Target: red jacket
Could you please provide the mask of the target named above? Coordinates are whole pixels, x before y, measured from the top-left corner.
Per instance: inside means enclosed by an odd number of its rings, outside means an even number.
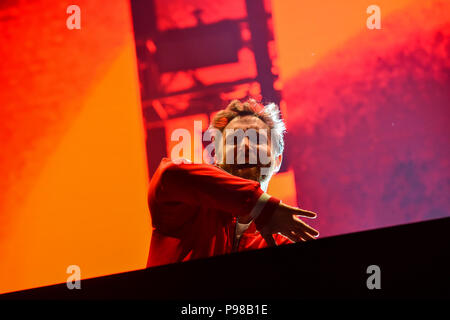
[[[148,203],[152,218],[153,230],[147,267],[190,260],[224,254],[232,252],[233,243],[235,236],[236,217],[250,213],[259,198],[263,193],[258,182],[245,179],[232,175],[218,167],[206,164],[177,164],[164,157],[152,178],[149,186]],[[264,225],[279,203],[278,199],[271,197],[257,218],[241,236],[237,251],[263,248],[267,246],[257,229]],[[273,236],[278,245],[292,242],[278,234]]]

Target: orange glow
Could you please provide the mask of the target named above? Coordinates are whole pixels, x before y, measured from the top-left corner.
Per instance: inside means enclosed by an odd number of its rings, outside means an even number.
[[[272,0],[272,6],[274,21],[275,37],[278,49],[280,72],[282,78],[286,80],[301,70],[314,66],[325,54],[332,50],[336,49],[352,37],[363,31],[368,32],[366,25],[366,20],[369,16],[366,12],[367,7],[373,3],[362,0],[337,1],[333,0],[311,1],[285,0]],[[383,18],[395,11],[419,0],[380,0],[375,3],[381,8],[381,26],[383,29]],[[371,32],[383,32],[382,29]]]
[[[297,206],[297,195],[295,182],[295,178],[293,170],[288,170],[288,171],[276,174],[270,181],[267,192],[271,195],[278,198],[287,204],[293,206]]]
[[[70,33],[66,30],[60,30],[61,34],[78,37],[87,42],[94,36],[100,37],[95,41],[100,42],[103,32],[115,33],[114,41],[102,43],[99,50],[82,50],[78,42],[74,41],[72,50],[65,55],[79,51],[79,56],[67,62],[59,49],[45,51],[47,55],[41,58],[54,64],[60,64],[60,77],[72,76],[72,80],[63,83],[49,82],[47,88],[38,81],[30,91],[35,93],[27,113],[29,121],[37,128],[41,127],[32,138],[38,143],[46,146],[45,153],[40,149],[31,148],[32,144],[15,144],[14,148],[22,148],[27,153],[29,165],[39,160],[41,165],[35,168],[35,174],[15,173],[15,168],[2,163],[4,172],[8,170],[20,178],[4,190],[10,197],[22,199],[18,205],[3,207],[0,217],[2,232],[0,236],[0,293],[63,282],[67,280],[66,268],[72,264],[80,266],[82,278],[86,278],[137,269],[145,267],[151,233],[149,213],[146,205],[147,177],[143,123],[140,105],[135,53],[130,14],[126,0],[114,4],[100,14],[90,16],[91,25],[84,24],[78,34]],[[50,123],[45,128],[40,120],[44,111],[51,115],[66,119],[64,128],[51,131]],[[35,81],[29,74],[29,83],[25,82],[14,92],[18,95],[8,102],[12,105],[28,97],[22,90]],[[19,160],[20,152],[12,153],[6,139],[1,141],[12,162]],[[54,105],[48,104],[51,95],[38,95],[48,90],[59,95]],[[58,76],[58,72],[48,74],[42,69],[37,79],[43,80]],[[115,30],[106,30],[101,20],[107,16]],[[79,84],[76,100],[71,100],[73,84]],[[82,11],[92,5],[80,1]],[[27,135],[27,127],[15,134]],[[22,116],[22,110],[17,109],[17,116]],[[14,119],[12,108],[9,120]],[[76,102],[77,112],[71,107]],[[84,63],[92,62],[91,68]],[[18,186],[29,186],[20,190]]]

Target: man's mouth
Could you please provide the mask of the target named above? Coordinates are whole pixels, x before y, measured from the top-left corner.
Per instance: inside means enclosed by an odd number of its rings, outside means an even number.
[[[259,165],[256,164],[237,164],[233,166],[237,169],[244,169],[256,167]]]

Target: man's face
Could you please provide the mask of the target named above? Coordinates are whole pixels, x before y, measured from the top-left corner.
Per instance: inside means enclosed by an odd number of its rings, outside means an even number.
[[[231,174],[244,178],[260,182],[267,182],[272,175],[276,164],[274,153],[272,151],[270,132],[269,126],[258,118],[253,116],[235,117],[224,129],[222,138],[223,142],[223,163],[218,165]]]

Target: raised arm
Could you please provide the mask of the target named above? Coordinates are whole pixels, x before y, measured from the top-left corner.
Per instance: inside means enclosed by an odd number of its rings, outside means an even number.
[[[318,232],[301,221],[297,216],[313,218],[317,215],[312,212],[281,204],[279,199],[265,194],[259,183],[232,175],[217,167],[205,164],[182,163],[178,164],[164,157],[150,182],[149,197],[149,206],[154,223],[157,227],[177,229],[192,218],[192,213],[180,208],[186,204],[193,206],[207,207],[226,212],[236,217],[241,217],[246,220],[255,218],[255,224],[270,245],[272,241],[271,234],[280,233],[294,241],[305,241],[317,236]]]
[[[235,216],[243,216],[249,214],[263,193],[258,182],[253,181],[234,176],[219,168],[211,165],[183,163],[177,164],[165,157],[154,175],[150,183],[149,196],[149,202],[150,210],[153,205],[182,203],[194,206],[200,206],[212,208],[230,213]]]

